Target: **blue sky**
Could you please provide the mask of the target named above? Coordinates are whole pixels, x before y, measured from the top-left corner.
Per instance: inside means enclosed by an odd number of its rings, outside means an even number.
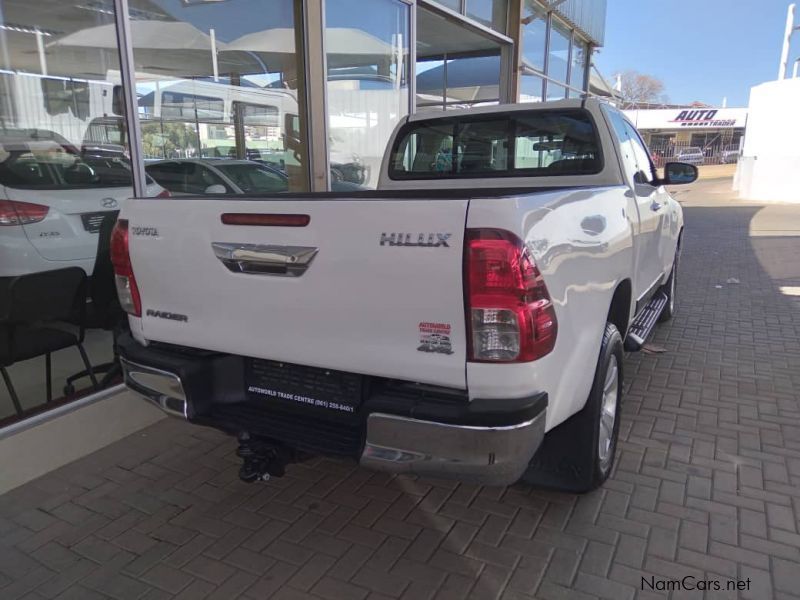
[[[655,2],[651,0],[609,0],[606,27],[605,45],[595,57],[595,62],[606,79],[613,84],[613,75],[629,68],[655,76],[665,83],[665,92],[672,103],[683,103],[697,100],[718,106],[727,95],[728,106],[747,106],[750,86],[777,78],[786,13],[790,0],[672,0]],[[791,76],[792,61],[800,55],[800,31],[794,34],[788,75]],[[800,23],[800,7],[795,20]]]

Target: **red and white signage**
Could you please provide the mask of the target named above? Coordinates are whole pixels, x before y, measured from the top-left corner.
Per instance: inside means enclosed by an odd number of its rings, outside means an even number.
[[[747,108],[682,108],[678,109],[664,109],[630,110],[624,111],[625,114],[639,130],[663,129],[673,129],[744,128],[747,116]]]

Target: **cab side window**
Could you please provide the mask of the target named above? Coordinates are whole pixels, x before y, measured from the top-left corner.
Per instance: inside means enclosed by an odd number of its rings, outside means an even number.
[[[633,142],[630,135],[630,130],[623,116],[617,111],[606,106],[602,107],[608,116],[615,134],[619,142],[621,155],[621,160],[626,177],[631,184],[636,182],[637,175],[639,168]]]
[[[655,185],[655,171],[651,160],[649,151],[639,135],[635,128],[626,121],[625,125],[632,143],[634,153],[638,167],[636,178],[636,183],[646,183],[651,185]]]

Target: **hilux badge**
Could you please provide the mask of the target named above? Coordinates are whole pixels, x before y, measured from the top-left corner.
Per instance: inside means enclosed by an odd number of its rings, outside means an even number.
[[[448,241],[452,234],[450,233],[421,233],[417,234],[407,233],[387,233],[383,232],[380,238],[380,245],[397,246],[438,247],[449,247]]]

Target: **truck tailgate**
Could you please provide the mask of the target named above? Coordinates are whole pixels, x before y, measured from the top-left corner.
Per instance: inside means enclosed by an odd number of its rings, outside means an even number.
[[[146,339],[253,357],[465,389],[466,348],[462,270],[463,239],[468,199],[351,199],[321,196],[315,199],[134,199],[127,201],[121,217],[129,221],[131,262],[142,300],[141,331]],[[307,215],[311,219],[303,227],[223,224],[221,215]]]

